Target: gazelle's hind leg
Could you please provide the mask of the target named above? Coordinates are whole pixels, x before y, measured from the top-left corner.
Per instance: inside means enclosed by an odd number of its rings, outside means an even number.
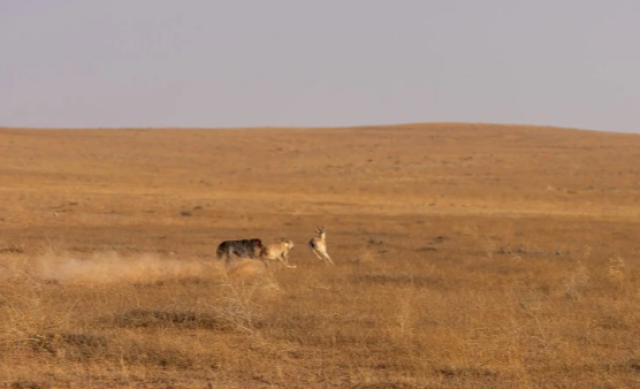
[[[333,265],[335,265],[329,256],[328,253],[315,249],[312,249],[312,252],[322,261],[326,263],[327,261]]]
[[[321,253],[325,256],[326,260],[328,260],[329,263],[331,263],[331,265],[335,265],[334,263],[327,252],[325,252]]]

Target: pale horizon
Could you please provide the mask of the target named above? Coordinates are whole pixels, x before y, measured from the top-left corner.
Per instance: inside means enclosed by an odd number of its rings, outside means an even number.
[[[640,3],[621,0],[606,2],[587,0],[542,1],[523,5],[504,0],[470,1],[329,1],[304,4],[290,0],[221,2],[198,0],[180,2],[139,0],[105,2],[24,0],[7,0],[0,5],[0,46],[5,60],[0,62],[0,127],[37,128],[191,128],[342,127],[429,123],[476,123],[547,126],[603,131],[640,133],[640,52],[634,49],[640,26],[635,20],[640,11]]]

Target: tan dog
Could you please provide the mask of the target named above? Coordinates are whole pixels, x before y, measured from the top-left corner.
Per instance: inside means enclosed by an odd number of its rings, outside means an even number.
[[[268,266],[267,260],[277,260],[287,267],[290,268],[296,268],[297,266],[288,264],[288,254],[290,250],[294,247],[294,243],[291,241],[284,241],[284,240],[278,243],[268,245],[263,248],[260,253],[260,259]]]

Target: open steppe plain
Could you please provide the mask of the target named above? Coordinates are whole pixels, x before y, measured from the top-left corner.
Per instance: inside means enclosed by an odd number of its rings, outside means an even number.
[[[640,136],[547,127],[434,123],[380,127],[317,129],[140,129],[100,130],[0,129],[0,385],[9,388],[504,388],[640,388]],[[260,237],[266,244],[289,238],[296,244],[289,257],[295,269],[248,260],[236,260],[228,266],[216,259],[215,249],[222,240]],[[327,242],[335,267],[322,263],[305,247],[319,225],[327,226]]]

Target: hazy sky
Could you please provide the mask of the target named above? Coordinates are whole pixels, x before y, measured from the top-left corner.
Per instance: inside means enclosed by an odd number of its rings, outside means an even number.
[[[0,126],[55,127],[172,127],[329,126],[444,121],[537,124],[640,133],[640,1],[636,0],[393,0],[181,0],[0,0]]]

